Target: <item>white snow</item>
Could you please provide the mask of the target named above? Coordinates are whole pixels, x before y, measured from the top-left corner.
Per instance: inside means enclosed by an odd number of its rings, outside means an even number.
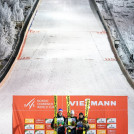
[[[13,9],[13,15],[14,21],[23,21],[24,20],[23,9],[21,7],[20,9],[19,2],[16,2],[16,4],[14,4]]]
[[[32,5],[34,1],[32,0],[26,1],[28,0],[1,0],[0,3],[0,60],[3,60],[7,58],[11,55],[13,48],[14,44],[15,46],[15,41],[17,37],[16,38],[16,34],[19,34],[20,30],[15,29],[16,23],[19,22],[23,22],[27,14],[25,11],[25,6],[30,5],[28,6],[32,6]],[[24,12],[25,14],[26,14],[24,18]]]
[[[134,38],[134,32],[133,34],[134,30],[133,28],[134,26],[134,0],[119,0],[121,1],[117,0],[107,0],[108,4],[113,4],[113,8],[111,10],[117,25],[122,35],[124,40],[125,40],[125,42],[131,53],[132,54],[134,54],[134,42],[133,44]],[[118,9],[118,12],[114,11]]]
[[[117,26],[125,43],[125,44],[129,51],[131,55],[134,54],[134,42],[133,44],[134,38],[134,1],[132,0],[104,0],[104,2],[107,2],[109,7],[114,19]],[[125,51],[119,46],[120,47],[118,51],[119,55],[123,62],[125,66],[126,64],[126,68],[131,67],[133,66],[131,62],[130,61],[130,57],[122,51]],[[108,17],[108,15],[105,10],[104,3],[97,3],[98,6],[100,10],[102,15],[106,18]],[[116,30],[113,25],[114,24],[108,24],[110,22],[106,21],[109,26],[111,32],[114,37],[117,37],[117,35],[114,35]],[[131,76],[132,74],[133,76],[134,72],[130,74]],[[126,57],[124,58],[121,57]]]
[[[126,0],[121,1],[113,0],[115,1],[111,0],[107,0],[107,1],[109,5],[112,4],[113,4],[113,8],[111,8],[111,10],[117,25],[125,42],[131,54],[134,54],[134,45],[133,47],[134,36],[133,32],[134,28],[133,30],[134,24],[134,2],[133,0],[129,0],[125,1]],[[118,12],[117,10],[118,8]]]
[[[15,34],[14,30],[11,29],[15,28],[15,24],[14,26],[13,22],[11,22],[11,18],[12,12],[11,14],[11,10],[12,9],[8,8],[8,6],[6,2],[3,7],[1,4],[1,1],[0,4],[0,59],[1,59],[5,58],[11,54],[12,50],[12,46],[14,42],[12,36],[16,35]]]
[[[1,134],[10,134],[12,131],[12,96],[15,95],[80,95],[105,95],[128,96],[128,102],[129,134],[133,134],[134,130],[134,117],[133,119],[134,111],[134,92],[121,71],[118,64],[115,60],[111,61],[107,60],[109,58],[115,59],[110,47],[107,36],[104,31],[104,29],[93,7],[90,7],[92,1],[86,0],[42,0],[39,7],[37,14],[34,19],[32,26],[30,30],[34,32],[29,32],[23,52],[21,56],[22,59],[25,57],[29,57],[31,59],[26,60],[17,60],[13,69],[10,75],[3,86],[0,89],[0,122]]]

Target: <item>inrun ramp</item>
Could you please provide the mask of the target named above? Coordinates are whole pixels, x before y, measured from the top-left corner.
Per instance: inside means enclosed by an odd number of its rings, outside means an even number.
[[[27,36],[26,41],[23,46],[20,52],[20,57],[15,63],[15,65],[9,76],[2,87],[0,89],[0,122],[1,134],[10,134],[12,131],[12,95],[81,95],[119,95],[128,96],[129,122],[129,134],[133,134],[134,130],[134,92],[121,71],[118,64],[115,59],[110,47],[106,33],[93,7],[91,7],[93,1],[89,0],[42,0],[37,10],[36,16],[35,16]]]

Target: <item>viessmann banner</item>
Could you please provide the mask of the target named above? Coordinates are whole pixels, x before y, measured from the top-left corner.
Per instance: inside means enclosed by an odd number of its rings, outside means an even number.
[[[81,111],[85,114],[85,108],[86,100],[90,98],[90,106],[88,118],[88,122],[90,126],[90,130],[86,133],[89,134],[128,134],[128,112],[127,97],[125,96],[70,96],[70,108],[75,111],[75,116],[79,117],[78,116]],[[54,132],[51,127],[51,123],[54,116],[54,96],[13,96],[13,134],[54,134]],[[57,96],[58,98],[58,108],[62,108],[63,110],[63,114],[66,118],[67,116],[67,107],[66,96]]]

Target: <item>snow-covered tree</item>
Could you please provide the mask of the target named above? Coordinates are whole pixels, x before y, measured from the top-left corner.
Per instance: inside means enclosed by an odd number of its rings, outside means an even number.
[[[11,9],[5,1],[3,6],[1,2],[0,5],[1,3],[0,10],[0,59],[3,59],[7,57],[11,54],[12,50],[12,47],[14,43],[15,31],[15,25],[13,21],[11,19],[12,14]]]
[[[14,21],[23,21],[24,19],[23,10],[24,9],[20,8],[19,1],[16,1],[16,3],[14,3],[13,10],[13,15]]]
[[[7,58],[11,54],[13,47],[16,34],[16,28],[15,30],[16,22],[19,21],[24,21],[24,10],[25,12],[25,16],[27,15],[28,11],[26,8],[28,6],[32,6],[34,1],[35,0],[0,0],[0,60]]]
[[[12,50],[12,46],[10,45],[8,45],[6,37],[7,37],[7,35],[4,31],[3,27],[0,23],[0,58],[1,60],[6,58],[8,58],[6,57],[10,55]]]
[[[30,6],[32,6],[34,1],[32,0],[27,0],[27,4]]]

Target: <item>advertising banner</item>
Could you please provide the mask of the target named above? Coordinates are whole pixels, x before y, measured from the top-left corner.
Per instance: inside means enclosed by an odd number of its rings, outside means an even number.
[[[78,117],[81,112],[85,115],[85,108],[86,100],[90,98],[90,103],[88,117],[87,121],[88,121],[90,128],[87,134],[128,134],[128,108],[127,99],[129,99],[125,96],[70,96],[70,110],[74,110],[76,116]],[[13,134],[54,134],[54,131],[51,127],[51,122],[53,121],[54,115],[54,96],[13,96]],[[58,103],[57,106],[58,109],[61,108],[63,109],[63,114],[66,118],[67,116],[67,107],[66,96],[57,96]]]

